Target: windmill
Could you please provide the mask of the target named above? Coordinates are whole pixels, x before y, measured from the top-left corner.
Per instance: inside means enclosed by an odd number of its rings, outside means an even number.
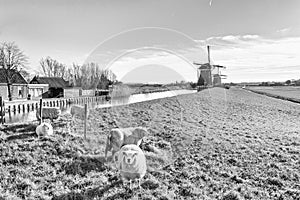
[[[200,73],[204,79],[207,85],[221,85],[221,79],[226,79],[227,75],[222,75],[220,69],[221,68],[226,69],[226,67],[225,66],[217,65],[211,65],[210,52],[210,46],[207,46],[208,56],[208,63],[203,64],[195,62],[193,64],[199,66],[197,70],[197,79],[198,81],[200,77]],[[212,71],[217,68],[217,73],[212,75]]]

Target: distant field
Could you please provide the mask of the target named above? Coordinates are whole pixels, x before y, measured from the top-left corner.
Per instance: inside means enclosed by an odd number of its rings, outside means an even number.
[[[274,95],[276,95],[289,98],[300,99],[300,86],[278,86],[272,87],[268,86],[270,87],[249,87],[250,90],[252,90],[266,93]]]

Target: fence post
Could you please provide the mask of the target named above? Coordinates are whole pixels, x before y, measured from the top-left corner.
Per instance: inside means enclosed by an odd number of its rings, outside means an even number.
[[[86,139],[87,127],[87,104],[85,104],[84,107],[84,139]]]
[[[43,103],[41,98],[40,100],[40,105],[39,109],[40,121],[40,125],[43,121],[42,120],[42,113]]]
[[[5,123],[4,122],[3,117],[3,103],[2,96],[0,96],[0,102],[1,110],[0,115],[1,113],[1,124]],[[4,111],[5,113],[5,110]]]

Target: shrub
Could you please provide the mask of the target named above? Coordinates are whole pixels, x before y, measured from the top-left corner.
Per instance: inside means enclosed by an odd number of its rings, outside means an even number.
[[[129,86],[121,84],[117,85],[114,85],[113,90],[111,94],[112,99],[113,98],[122,97],[129,97],[133,92],[133,91]]]

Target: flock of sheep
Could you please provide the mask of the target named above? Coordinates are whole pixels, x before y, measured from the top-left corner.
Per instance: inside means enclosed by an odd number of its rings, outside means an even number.
[[[112,155],[111,158],[119,172],[121,176],[122,180],[124,184],[129,182],[131,190],[135,182],[138,181],[138,187],[140,188],[141,179],[145,176],[147,168],[146,162],[146,158],[144,153],[139,146],[142,142],[143,139],[148,133],[147,129],[142,127],[131,127],[129,128],[116,128],[111,130],[107,137],[105,152],[105,160],[107,161],[108,154],[111,150]],[[36,127],[36,132],[39,137],[43,137],[53,135],[53,129],[52,125],[48,122],[43,122]],[[84,107],[77,106],[72,106],[71,111],[72,116],[82,115]]]

